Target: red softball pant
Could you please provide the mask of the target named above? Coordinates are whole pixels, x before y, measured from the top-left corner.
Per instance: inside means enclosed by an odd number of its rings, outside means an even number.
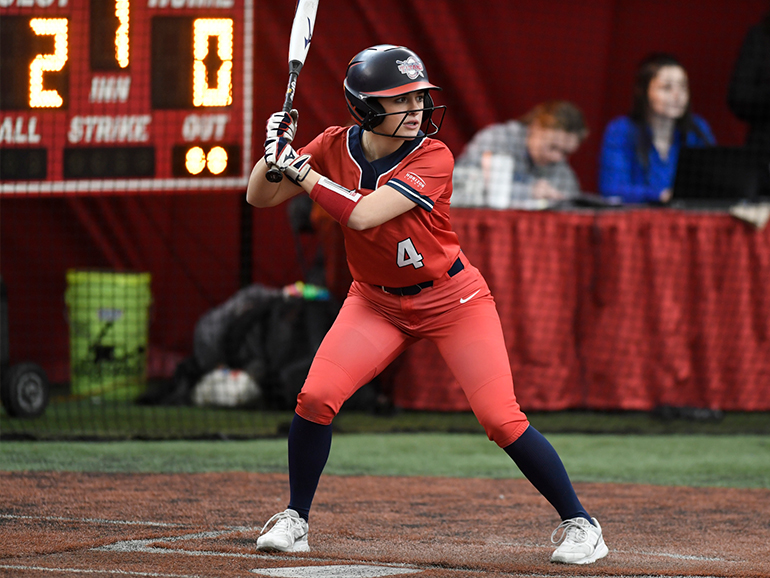
[[[463,390],[475,415],[491,440],[503,448],[514,442],[530,424],[516,400],[511,370],[501,325],[493,297],[482,275],[462,256],[466,268],[453,277],[444,277],[414,296],[399,296],[384,292],[382,288],[364,283],[354,282],[334,323],[319,348],[298,398],[297,414],[313,423],[329,425],[346,400],[359,388],[369,382],[410,345],[421,339],[428,339],[436,344],[443,358]]]

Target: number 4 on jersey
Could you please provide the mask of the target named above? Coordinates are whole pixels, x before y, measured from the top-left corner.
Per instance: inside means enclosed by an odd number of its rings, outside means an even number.
[[[411,265],[416,269],[423,267],[423,256],[417,251],[410,237],[398,243],[397,258],[397,263],[399,267],[405,267]]]

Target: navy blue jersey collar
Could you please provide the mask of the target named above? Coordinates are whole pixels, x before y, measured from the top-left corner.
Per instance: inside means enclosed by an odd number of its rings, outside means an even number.
[[[396,151],[371,163],[365,157],[361,143],[361,127],[356,125],[351,127],[348,133],[348,146],[350,154],[361,169],[362,173],[360,187],[365,189],[374,190],[377,186],[377,179],[383,174],[389,172],[421,144],[425,138],[424,132],[420,132],[417,138],[405,141]]]

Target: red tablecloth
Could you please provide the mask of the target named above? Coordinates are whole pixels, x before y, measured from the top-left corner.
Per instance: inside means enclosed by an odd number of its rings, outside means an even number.
[[[454,209],[451,217],[466,254],[486,277],[497,302],[509,351],[517,396],[524,410],[559,410],[571,408],[649,410],[661,405],[698,407],[738,411],[770,410],[770,228],[760,229],[726,214],[656,209],[559,212],[500,211],[484,209]],[[397,361],[393,394],[395,403],[402,408],[449,411],[469,409],[466,399],[432,343],[418,342]]]

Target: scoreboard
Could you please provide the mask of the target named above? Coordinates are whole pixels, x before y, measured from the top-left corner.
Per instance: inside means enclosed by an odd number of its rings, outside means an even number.
[[[253,92],[253,0],[0,0],[0,193],[164,192],[245,188],[251,168],[251,140]]]

